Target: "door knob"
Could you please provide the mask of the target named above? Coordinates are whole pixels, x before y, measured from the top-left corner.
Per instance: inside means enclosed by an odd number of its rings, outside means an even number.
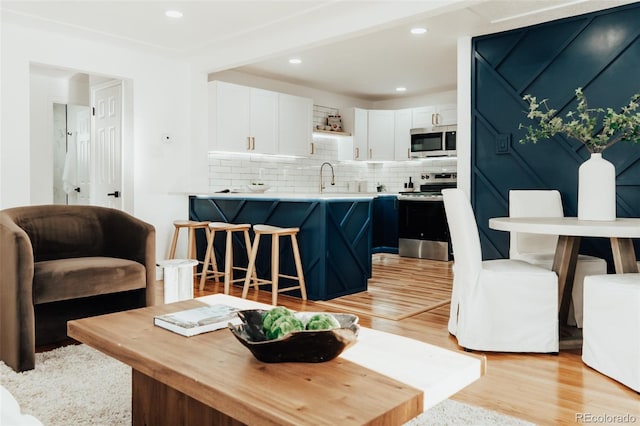
[[[115,191],[112,193],[108,193],[107,196],[112,196],[116,198],[119,198],[120,197],[120,193],[119,191]]]

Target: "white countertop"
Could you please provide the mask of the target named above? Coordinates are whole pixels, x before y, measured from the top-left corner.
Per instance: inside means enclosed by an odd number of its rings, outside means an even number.
[[[317,199],[323,200],[342,199],[372,199],[384,194],[384,193],[346,193],[341,192],[305,193],[291,193],[267,191],[263,193],[249,192],[235,193],[231,192],[227,193],[194,193],[188,194],[198,197],[207,198],[211,197],[236,199],[237,198],[259,198],[300,200]]]

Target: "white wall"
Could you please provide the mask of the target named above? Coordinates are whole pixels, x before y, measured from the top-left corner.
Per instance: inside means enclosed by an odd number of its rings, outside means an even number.
[[[471,93],[471,62],[472,58],[471,51],[472,47],[471,43],[472,41],[471,37],[462,37],[458,39],[457,48],[457,105],[458,109],[457,142],[458,167],[457,186],[463,190],[469,198],[471,192]]]
[[[69,80],[69,96],[68,103],[76,105],[89,106],[91,97],[90,88],[90,79],[89,75],[83,73],[79,73],[72,76]]]
[[[284,93],[313,99],[315,105],[319,105],[337,108],[347,108],[352,107],[369,108],[373,108],[374,104],[361,99],[299,85],[253,75],[233,70],[223,71],[209,74],[208,79],[210,81],[217,80]]]
[[[125,166],[124,176],[130,179],[124,184],[134,194],[123,193],[131,202],[125,204],[129,212],[155,226],[157,233],[157,256],[162,259],[166,256],[173,220],[188,218],[186,199],[169,195],[169,191],[182,190],[188,186],[190,177],[191,137],[189,112],[190,108],[190,69],[187,63],[84,39],[44,31],[10,22],[5,13],[2,17],[1,38],[1,115],[2,123],[0,143],[0,208],[33,204],[31,159],[36,154],[31,151],[30,138],[30,64],[39,64],[125,80],[125,96],[129,93],[131,98],[125,103],[125,109],[131,110],[131,120],[125,124],[123,158]],[[172,144],[162,144],[160,135],[169,132],[173,137]]]
[[[217,80],[295,95],[313,99],[315,105],[321,105],[340,109],[355,107],[367,109],[399,109],[417,107],[429,105],[454,104],[457,102],[457,90],[451,90],[414,96],[397,95],[398,97],[390,100],[373,102],[355,97],[345,96],[340,94],[289,83],[232,70],[208,74],[208,81]]]
[[[398,109],[411,108],[432,105],[437,105],[456,104],[457,100],[457,90],[447,90],[449,91],[438,92],[409,97],[401,95],[394,99],[384,101],[380,101],[373,103],[372,109]]]

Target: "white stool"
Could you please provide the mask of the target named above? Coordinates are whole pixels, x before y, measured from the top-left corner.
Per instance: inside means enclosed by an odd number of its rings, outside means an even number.
[[[158,266],[164,268],[164,302],[165,304],[183,300],[192,299],[194,295],[193,267],[197,265],[198,261],[194,259],[168,259],[157,263]]]
[[[583,341],[582,359],[584,363],[604,374],[633,389],[640,392],[640,273],[597,275],[584,277],[584,306]]]

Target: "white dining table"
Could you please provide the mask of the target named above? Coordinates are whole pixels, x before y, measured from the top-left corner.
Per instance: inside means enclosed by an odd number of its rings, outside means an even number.
[[[558,239],[552,269],[558,276],[559,283],[558,287],[560,304],[559,311],[559,318],[561,323],[566,325],[569,311],[572,290],[580,243],[582,237],[595,237],[608,238],[610,241],[615,269],[615,273],[627,273],[638,272],[638,268],[633,243],[633,238],[640,238],[640,218],[619,218],[613,221],[580,220],[575,217],[545,218],[535,217],[498,217],[489,219],[489,227],[495,230],[536,234],[559,235]]]

